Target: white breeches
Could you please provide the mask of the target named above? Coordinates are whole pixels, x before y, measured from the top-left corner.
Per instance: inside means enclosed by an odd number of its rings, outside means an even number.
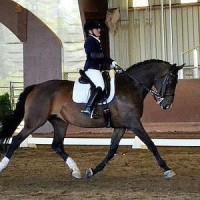
[[[97,88],[98,86],[102,88],[103,91],[105,87],[103,78],[101,72],[99,70],[91,69],[87,69],[89,70],[85,71],[86,75],[90,78]]]

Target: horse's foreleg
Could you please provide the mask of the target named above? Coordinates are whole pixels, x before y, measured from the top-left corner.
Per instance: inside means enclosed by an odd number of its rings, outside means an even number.
[[[124,128],[117,128],[119,129],[114,129],[111,139],[110,149],[109,150],[105,159],[101,162],[93,169],[91,168],[86,171],[86,178],[90,178],[96,174],[97,173],[103,170],[104,168],[108,163],[114,156],[117,151],[119,144],[120,141],[124,134],[126,129]]]
[[[5,156],[0,163],[0,172],[2,172],[7,166],[8,165],[11,158],[14,153],[14,152],[20,145],[28,136],[28,135],[34,130],[30,129],[23,128],[21,132],[17,135],[13,137],[12,141]]]
[[[139,137],[142,142],[144,142],[147,147],[153,154],[158,163],[159,166],[164,170],[164,174],[165,178],[170,178],[176,175],[167,165],[166,163],[161,157],[157,149],[157,148],[153,142],[144,129],[140,121],[138,123],[134,123],[134,127],[132,129],[135,134]]]
[[[68,125],[69,124],[65,122],[61,119],[55,116],[52,116],[49,120],[53,126],[54,130],[54,137],[52,145],[51,145],[53,150],[60,156],[72,171],[72,176],[79,179],[81,178],[81,174],[79,169],[74,161],[71,157],[70,158],[66,152],[65,152],[63,143],[64,141],[64,137],[65,137]]]

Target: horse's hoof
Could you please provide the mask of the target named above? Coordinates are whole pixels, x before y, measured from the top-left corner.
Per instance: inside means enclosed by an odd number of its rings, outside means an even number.
[[[164,172],[164,177],[167,179],[171,178],[177,174],[174,172],[175,171],[169,170]]]
[[[87,179],[91,179],[93,175],[93,172],[91,168],[90,168],[86,170],[85,176]]]
[[[79,170],[76,170],[72,172],[72,176],[77,179],[81,179],[82,178],[81,174]]]

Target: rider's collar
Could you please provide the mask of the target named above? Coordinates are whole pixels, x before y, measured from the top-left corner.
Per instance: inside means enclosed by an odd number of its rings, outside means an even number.
[[[100,39],[92,34],[89,34],[89,36],[91,36],[96,39],[99,43],[101,42]]]

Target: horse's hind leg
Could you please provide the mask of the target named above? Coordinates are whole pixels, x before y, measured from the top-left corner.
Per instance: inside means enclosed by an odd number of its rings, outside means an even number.
[[[67,153],[66,153],[64,149],[64,145],[63,144],[67,129],[68,125],[69,124],[65,122],[61,119],[55,116],[51,116],[49,120],[49,122],[53,125],[54,131],[54,137],[52,145],[51,145],[53,150],[60,156],[72,171],[72,176],[79,179],[81,178],[81,174],[79,169],[76,164],[71,157],[69,157]]]
[[[23,128],[19,134],[13,137],[12,141],[5,156],[0,163],[0,172],[2,172],[7,166],[11,158],[14,153],[14,152],[20,145],[28,136],[31,133],[36,129],[24,128]]]
[[[166,163],[161,157],[157,149],[157,148],[153,142],[144,129],[140,121],[138,121],[134,123],[134,127],[132,129],[133,132],[139,137],[141,141],[143,141],[148,148],[153,154],[157,161],[159,166],[164,170],[164,174],[165,178],[171,178],[176,175],[167,165]]]
[[[86,178],[90,178],[96,174],[97,173],[103,170],[104,168],[108,163],[114,156],[117,151],[119,144],[120,141],[124,134],[126,129],[124,128],[117,128],[115,129],[114,129],[111,139],[111,141],[110,148],[105,159],[94,168],[96,169],[91,169],[91,168],[86,171]]]

